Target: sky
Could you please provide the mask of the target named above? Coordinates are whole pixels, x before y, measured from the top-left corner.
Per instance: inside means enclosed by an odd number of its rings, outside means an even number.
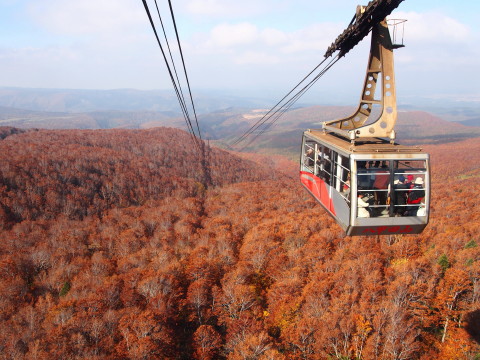
[[[0,0],[0,87],[66,88],[71,89],[172,89],[172,85],[141,0]],[[317,0],[172,0],[173,7],[190,82],[193,93],[208,90],[240,92],[254,96],[277,97],[288,92],[323,59],[326,48],[346,27],[354,15],[358,0],[325,1]],[[412,97],[480,101],[479,73],[480,63],[480,28],[477,17],[480,12],[480,2],[473,0],[454,1],[440,0],[404,0],[389,18],[407,19],[403,36],[406,47],[395,51],[397,94],[405,99]],[[329,70],[311,90],[318,101],[348,97],[357,100],[362,86],[368,54],[369,41],[365,40]],[[170,44],[178,57],[173,29],[169,15],[167,0],[157,0]],[[154,0],[149,0],[150,10],[154,10]],[[176,67],[182,66],[178,58]]]

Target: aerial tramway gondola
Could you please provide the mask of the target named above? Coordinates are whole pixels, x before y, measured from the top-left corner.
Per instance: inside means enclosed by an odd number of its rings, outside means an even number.
[[[301,182],[308,191],[336,220],[348,235],[416,234],[422,232],[429,220],[430,186],[429,155],[416,146],[404,146],[396,143],[394,127],[397,117],[394,69],[393,62],[393,50],[404,45],[392,43],[385,16],[403,0],[375,0],[365,7],[357,6],[357,13],[351,24],[337,39],[328,50],[326,56],[339,49],[342,56],[360,41],[368,32],[372,32],[370,55],[360,102],[356,111],[348,117],[323,123],[320,130],[308,130],[303,133],[300,175]],[[379,84],[380,99],[375,99],[375,91]],[[398,25],[398,21],[392,25]]]

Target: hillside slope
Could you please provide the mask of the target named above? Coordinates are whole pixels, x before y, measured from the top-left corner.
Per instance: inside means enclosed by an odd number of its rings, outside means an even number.
[[[480,248],[479,244],[480,214],[475,208],[480,188],[480,142],[473,140],[427,147],[432,156],[432,220],[423,235],[346,238],[339,227],[301,188],[296,178],[285,176],[280,169],[293,170],[285,160],[254,155],[240,157],[212,148],[210,164],[213,184],[205,190],[197,154],[185,145],[190,143],[188,135],[172,129],[149,130],[71,131],[42,131],[10,135],[0,142],[0,187],[3,206],[7,200],[22,218],[4,220],[0,235],[4,242],[0,250],[0,349],[5,359],[89,358],[100,359],[299,359],[396,359],[475,359],[480,353]],[[85,202],[92,192],[98,196],[98,203]],[[100,195],[111,190],[118,198]]]
[[[91,215],[101,215],[105,209],[121,206],[140,205],[150,200],[158,200],[168,196],[181,198],[195,196],[205,185],[220,186],[227,184],[270,178],[269,171],[250,161],[246,161],[218,149],[207,149],[208,167],[206,176],[202,163],[201,151],[192,143],[192,138],[183,131],[170,128],[156,128],[149,130],[109,130],[101,131],[77,130],[73,131],[63,130],[52,131],[44,130],[22,132],[5,137],[0,143],[0,182],[2,190],[0,196],[4,225],[26,220],[47,219],[63,214],[72,219],[79,219]],[[12,133],[12,129],[4,128],[7,134]],[[205,184],[207,174],[211,184]]]

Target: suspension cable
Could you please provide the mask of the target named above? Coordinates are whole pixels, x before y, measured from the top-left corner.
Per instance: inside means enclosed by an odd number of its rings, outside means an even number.
[[[260,119],[249,129],[233,143],[232,142],[232,146],[234,146],[240,142],[258,128],[260,122],[271,112],[297,88],[313,73],[326,61],[326,58],[323,60],[309,73],[291,90],[279,101]]]
[[[168,39],[165,29],[163,21],[160,13],[158,5],[157,0],[154,0],[157,12],[158,17],[161,25],[164,37],[168,50],[170,58],[172,64],[176,79],[178,84],[180,84],[180,82],[171,50]],[[186,104],[183,92],[181,87],[180,85],[179,89],[181,97],[179,98],[180,104],[180,105],[184,110],[187,117],[190,118],[190,116]]]
[[[299,91],[279,109],[274,113],[260,125],[262,125],[268,120],[273,117],[275,118],[264,126],[265,127],[259,131],[251,141],[250,141],[239,150],[243,150],[252,143],[260,136],[264,134],[269,128],[303,96],[305,92],[309,90],[340,58],[338,54],[336,57],[332,59],[330,63],[309,83]]]
[[[254,138],[245,145],[242,150],[260,136],[278,120],[285,112],[289,110],[292,105],[310,88],[321,77],[340,59],[338,53],[309,83],[302,88],[294,95],[292,97],[282,104],[283,101],[290,95],[326,61],[327,57],[319,64],[307,75],[286,95],[260,119],[241,136],[231,145],[234,146],[246,140],[253,132],[257,130],[268,121],[273,118],[260,132],[256,134]]]
[[[183,55],[183,53],[179,37],[177,28],[174,14],[171,2],[171,0],[168,0],[171,14],[178,44],[182,62],[185,76],[192,106],[196,123],[199,136],[200,139],[202,139],[198,120],[195,107],[192,96],[191,89],[187,72]]]
[[[243,150],[252,143],[260,136],[264,134],[270,127],[302,97],[304,93],[310,89],[339,59],[339,54],[335,58],[330,61],[330,63],[305,86],[300,90],[279,109],[266,119],[261,125],[262,125],[271,118],[274,117],[270,122],[266,124],[264,128],[257,133],[254,138],[241,148],[241,152]]]
[[[156,39],[161,51],[171,80],[178,100],[180,104],[181,109],[188,128],[194,142],[196,146],[200,148],[197,138],[196,139],[192,123],[188,115],[186,107],[181,95],[179,89],[180,84],[176,83],[169,64],[164,50],[161,43],[154,23],[146,0],[142,0],[153,31],[155,35]]]

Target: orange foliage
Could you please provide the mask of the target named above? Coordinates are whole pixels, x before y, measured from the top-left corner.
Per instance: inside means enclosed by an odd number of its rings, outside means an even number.
[[[479,354],[480,262],[480,213],[475,211],[480,185],[480,144],[474,140],[428,147],[432,155],[432,221],[422,235],[347,238],[333,220],[307,196],[296,180],[276,170],[288,167],[279,160],[253,162],[217,149],[209,150],[211,185],[206,189],[201,162],[187,135],[175,129],[87,131],[43,131],[16,132],[9,129],[0,144],[0,228],[2,243],[0,250],[0,350],[5,359],[15,358],[188,359],[474,359]]]

